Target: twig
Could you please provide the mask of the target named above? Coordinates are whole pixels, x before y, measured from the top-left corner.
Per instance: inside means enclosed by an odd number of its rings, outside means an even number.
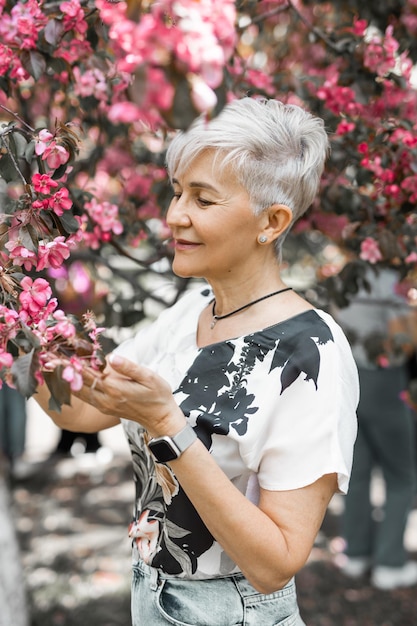
[[[2,109],[14,117],[22,124],[33,133],[34,131],[35,133],[35,129],[33,128],[24,121],[18,114],[11,110],[7,107],[1,104],[0,103],[0,108]]]
[[[24,185],[27,185],[27,182],[24,177],[16,161],[10,146],[9,140],[4,135],[1,139],[2,143],[6,146],[8,156],[9,156],[18,174],[23,182]]]
[[[277,7],[258,16],[251,19],[251,21],[243,27],[237,29],[241,31],[245,30],[248,26],[252,25],[257,24],[265,20],[278,14],[288,10],[290,7],[290,2],[286,5]]]
[[[311,24],[303,15],[294,5],[292,0],[287,0],[289,8],[291,8],[308,29],[312,32],[320,39],[330,48],[334,51],[340,54],[340,50],[337,45],[332,42],[323,32]]]

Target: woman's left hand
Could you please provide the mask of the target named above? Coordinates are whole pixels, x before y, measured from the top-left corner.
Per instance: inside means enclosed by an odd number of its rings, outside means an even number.
[[[149,369],[138,365],[118,355],[111,355],[108,360],[108,364],[103,375],[87,369],[83,374],[84,385],[80,391],[74,393],[78,398],[92,405],[103,413],[117,417],[131,420],[139,423],[148,431],[151,436],[174,435],[185,426],[185,417],[175,400],[169,385],[164,379]]]

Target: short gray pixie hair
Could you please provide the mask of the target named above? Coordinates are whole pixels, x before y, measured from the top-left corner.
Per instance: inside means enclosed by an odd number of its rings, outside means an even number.
[[[187,131],[178,133],[170,143],[167,153],[167,165],[169,176],[180,175],[192,161],[206,149],[216,149],[223,165],[230,164],[239,182],[247,190],[254,213],[259,213],[274,204],[283,204],[288,206],[293,213],[291,225],[308,209],[317,194],[321,177],[329,150],[329,139],[322,120],[296,105],[284,104],[277,100],[245,97],[228,103],[216,117],[209,119],[203,115],[196,119]],[[278,255],[284,237],[277,242]]]

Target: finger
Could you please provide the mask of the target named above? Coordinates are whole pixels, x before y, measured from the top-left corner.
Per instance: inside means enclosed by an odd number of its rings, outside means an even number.
[[[85,368],[82,373],[84,386],[85,385],[94,389],[100,380],[102,380],[102,376],[101,373],[96,372],[87,368]]]
[[[131,379],[138,381],[143,377],[143,369],[132,361],[120,356],[121,355],[113,353],[109,356],[108,361],[113,369],[119,373]]]

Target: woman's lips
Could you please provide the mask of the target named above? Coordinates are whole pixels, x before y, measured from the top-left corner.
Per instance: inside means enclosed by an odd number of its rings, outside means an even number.
[[[191,241],[179,239],[178,239],[176,240],[175,241],[175,249],[178,250],[189,250],[197,248],[200,244]]]

